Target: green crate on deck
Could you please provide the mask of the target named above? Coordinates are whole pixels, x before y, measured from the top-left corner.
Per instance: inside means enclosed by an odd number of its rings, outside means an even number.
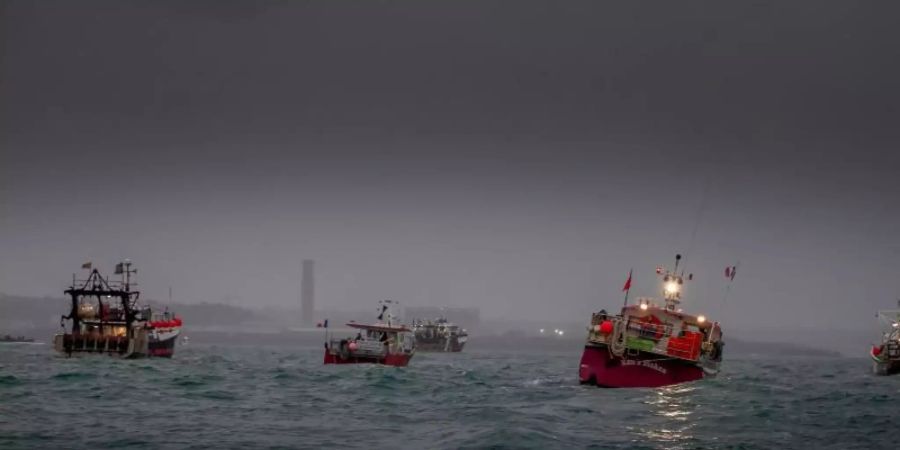
[[[644,351],[651,351],[655,346],[655,342],[649,339],[634,337],[626,337],[626,347],[630,349],[634,349]]]

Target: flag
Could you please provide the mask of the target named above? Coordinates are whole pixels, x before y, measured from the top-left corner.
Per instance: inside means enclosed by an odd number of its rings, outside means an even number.
[[[736,274],[736,266],[727,266],[725,270],[725,277],[729,279],[732,282]]]
[[[325,319],[324,322],[324,328],[328,328],[328,319]]]
[[[83,263],[81,267],[83,269],[92,269],[92,262],[88,261],[90,262]]]
[[[633,269],[629,271],[629,275],[627,280],[624,285],[622,291],[626,292],[629,291],[632,283],[632,275]]]
[[[381,312],[378,317],[378,320],[383,320],[384,312],[388,309],[387,305],[383,305],[382,308]]]
[[[115,267],[115,274],[120,274],[124,273],[124,268],[123,263],[118,263]]]

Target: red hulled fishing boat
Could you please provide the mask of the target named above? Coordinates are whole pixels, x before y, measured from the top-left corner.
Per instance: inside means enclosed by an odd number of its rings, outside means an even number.
[[[895,310],[886,310],[877,312],[877,316],[883,328],[881,339],[881,343],[877,345],[873,345],[870,351],[870,356],[873,361],[873,372],[877,375],[892,375],[900,373],[900,309]],[[900,308],[900,301],[898,301],[898,308]]]
[[[168,311],[155,313],[149,306],[139,307],[137,302],[141,292],[131,289],[137,284],[132,282],[132,276],[137,272],[128,260],[116,265],[115,274],[121,275],[121,280],[111,280],[103,276],[88,262],[81,267],[90,270],[90,274],[86,280],[76,280],[74,276],[72,286],[64,292],[71,298],[71,312],[60,320],[64,331],[54,336],[54,349],[69,356],[75,354],[103,354],[125,358],[146,357],[173,357],[176,342],[182,326],[181,319]],[[64,328],[67,320],[72,322],[69,331]]]
[[[395,324],[394,308],[400,305],[390,300],[385,300],[380,303],[379,323],[371,324],[363,324],[352,322],[345,324],[358,331],[356,337],[336,338],[326,338],[324,360],[324,364],[363,364],[368,363],[402,367],[407,365],[416,351],[415,337],[411,329],[401,324]]]
[[[636,304],[626,304],[618,315],[610,315],[603,311],[593,314],[579,370],[579,381],[584,384],[592,384],[603,387],[657,387],[692,381],[717,374],[722,357],[723,344],[722,333],[718,322],[711,322],[702,315],[693,315],[683,312],[679,307],[684,281],[692,279],[692,275],[685,276],[677,272],[680,255],[676,255],[676,263],[673,271],[657,268],[657,274],[663,283],[663,305],[658,305],[650,298],[639,298]],[[630,291],[631,278],[631,274],[625,287],[626,292]]]

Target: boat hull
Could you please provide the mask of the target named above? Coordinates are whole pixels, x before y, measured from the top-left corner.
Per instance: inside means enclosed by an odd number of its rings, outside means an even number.
[[[175,347],[180,330],[175,328],[161,332],[154,330],[138,338],[131,338],[108,336],[76,335],[68,334],[57,334],[54,338],[54,346],[56,351],[67,356],[78,354],[102,354],[115,357],[128,358],[161,357],[171,358],[174,354]]]
[[[605,345],[586,345],[581,359],[579,373],[579,381],[583,384],[593,384],[599,387],[624,388],[659,387],[699,380],[712,375],[705,372],[701,366],[697,363],[675,358],[667,358],[656,354],[640,351],[634,354],[627,354],[621,357],[613,355]]]
[[[884,362],[874,361],[873,364],[873,373],[876,375],[895,375],[900,373],[900,362]]]
[[[875,375],[893,375],[900,374],[900,359],[883,359],[879,357],[881,355],[876,355],[870,350],[870,357],[872,358],[873,362],[872,370]]]
[[[417,339],[416,344],[416,350],[422,352],[461,352],[465,345],[466,341],[460,342],[456,339],[446,340],[442,339],[429,342]]]
[[[333,354],[327,349],[325,349],[324,364],[380,364],[389,366],[402,367],[407,366],[413,354],[389,354],[383,357],[355,356],[351,356],[344,358],[337,354]]]
[[[154,357],[164,357],[171,358],[174,354],[177,339],[180,334],[180,329],[173,329],[159,332],[154,335],[153,333],[148,341],[147,356]]]

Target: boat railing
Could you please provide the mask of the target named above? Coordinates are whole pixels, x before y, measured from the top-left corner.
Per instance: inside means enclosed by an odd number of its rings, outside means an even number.
[[[622,327],[622,333],[621,338],[626,349],[643,351],[665,356],[694,361],[699,359],[704,341],[702,333],[694,331],[683,331],[669,324],[655,323],[630,317],[608,317],[598,321],[590,327],[589,340],[598,343],[612,344],[619,339],[611,326],[605,333],[602,329],[602,322],[608,320],[612,323],[622,323],[614,327]]]
[[[629,320],[627,324],[627,330],[633,332],[639,337],[657,340],[673,335],[673,329],[672,325],[664,324],[657,324],[649,322],[637,320]]]
[[[368,357],[383,357],[386,352],[386,348],[385,343],[381,341],[361,339],[357,340],[344,338],[346,339],[332,339],[329,346],[332,353],[339,354],[346,348],[347,356]]]
[[[383,342],[377,341],[364,340],[355,341],[356,349],[352,353],[356,355],[375,356],[382,356],[385,352],[385,346]]]

